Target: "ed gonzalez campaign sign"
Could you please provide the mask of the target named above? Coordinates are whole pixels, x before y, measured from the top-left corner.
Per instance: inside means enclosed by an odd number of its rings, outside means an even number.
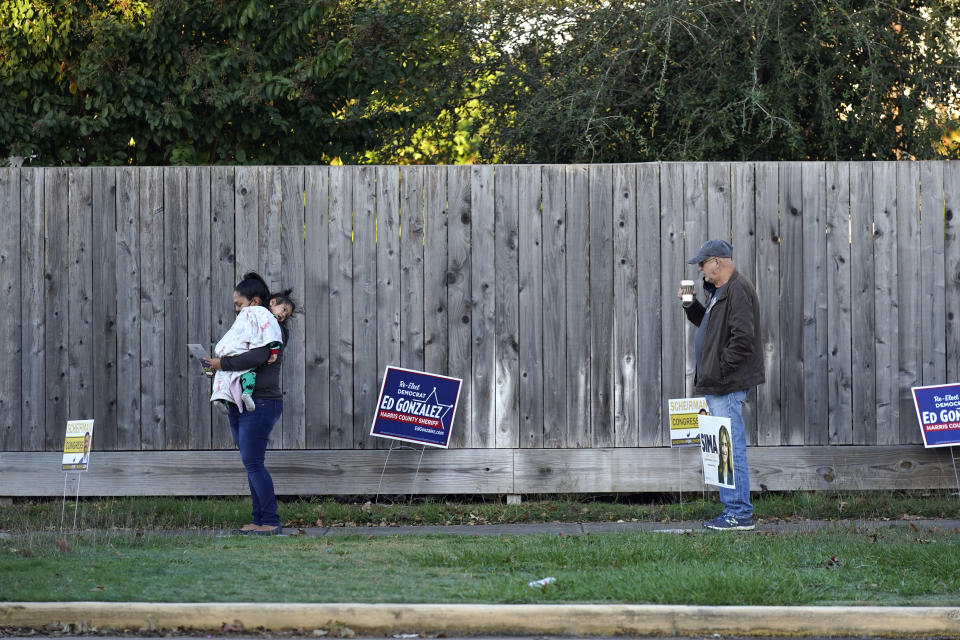
[[[950,446],[960,444],[960,384],[949,384],[917,387],[912,388],[915,406],[924,442],[925,447],[931,447]]]
[[[386,367],[376,413],[371,430],[371,435],[442,448],[448,447],[457,402],[462,381],[459,379],[425,372],[394,367]]]

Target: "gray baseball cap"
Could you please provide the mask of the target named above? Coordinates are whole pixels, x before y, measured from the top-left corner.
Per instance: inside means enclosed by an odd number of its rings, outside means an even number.
[[[688,264],[698,264],[711,257],[728,258],[732,258],[733,247],[728,242],[718,239],[714,239],[706,242],[701,246],[696,256],[687,261]]]

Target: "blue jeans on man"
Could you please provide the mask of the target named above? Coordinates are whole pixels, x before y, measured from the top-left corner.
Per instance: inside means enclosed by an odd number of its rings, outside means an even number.
[[[748,394],[748,389],[721,395],[705,395],[711,417],[729,418],[731,422],[732,455],[734,470],[734,488],[719,487],[719,497],[724,506],[724,510],[720,517],[729,516],[739,521],[748,521],[752,519],[753,507],[750,498],[749,470],[747,461],[745,425],[742,416],[742,406]]]
[[[265,456],[270,434],[282,411],[282,400],[254,399],[256,410],[240,413],[236,405],[229,404],[229,421],[234,441],[238,448],[247,473],[252,502],[252,524],[274,526],[280,526],[277,503],[272,478],[264,465]]]

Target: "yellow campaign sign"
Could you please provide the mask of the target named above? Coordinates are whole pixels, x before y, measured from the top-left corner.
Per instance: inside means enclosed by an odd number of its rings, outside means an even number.
[[[83,452],[84,448],[85,438],[67,438],[65,442],[64,453],[74,453]]]
[[[62,471],[86,471],[88,468],[92,442],[94,420],[74,420],[67,422],[62,462]]]
[[[705,397],[668,399],[668,411],[671,447],[700,446],[698,419],[699,415],[709,415],[709,410]]]

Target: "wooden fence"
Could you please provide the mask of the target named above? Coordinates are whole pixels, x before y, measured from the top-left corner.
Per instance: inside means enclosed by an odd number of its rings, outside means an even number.
[[[60,451],[66,419],[96,418],[95,451],[204,451],[232,449],[226,419],[207,404],[208,384],[188,359],[187,342],[215,343],[232,321],[231,291],[241,273],[256,268],[273,287],[290,287],[301,304],[283,366],[284,412],[271,444],[275,449],[355,451],[385,447],[368,434],[383,368],[391,364],[449,374],[465,379],[451,440],[453,449],[548,450],[666,447],[663,422],[666,399],[686,395],[692,383],[692,334],[676,298],[679,280],[696,274],[685,262],[708,237],[730,239],[737,267],[756,284],[762,307],[767,383],[751,394],[746,413],[750,446],[914,445],[921,441],[909,387],[960,380],[960,245],[954,213],[960,200],[960,164],[944,162],[664,163],[611,165],[120,168],[0,169],[0,288],[8,310],[0,316],[0,453]]]

